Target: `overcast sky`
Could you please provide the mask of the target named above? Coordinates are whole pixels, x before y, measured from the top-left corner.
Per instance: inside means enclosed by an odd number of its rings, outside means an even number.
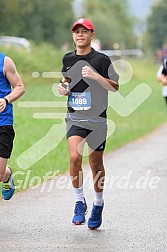
[[[151,6],[153,2],[158,1],[156,0],[127,0],[129,1],[130,9],[131,13],[135,16],[142,19],[146,18],[149,13],[150,9]],[[74,0],[74,7],[75,13],[77,17],[81,17],[82,13],[82,6],[81,8],[82,2],[85,0]]]
[[[131,13],[135,16],[142,19],[145,18],[146,18],[150,11],[151,5],[157,0],[127,0],[129,1],[130,9]]]

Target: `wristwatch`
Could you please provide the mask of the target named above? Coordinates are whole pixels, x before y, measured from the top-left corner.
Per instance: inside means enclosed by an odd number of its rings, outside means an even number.
[[[4,97],[3,99],[5,100],[7,106],[9,103],[8,99]]]

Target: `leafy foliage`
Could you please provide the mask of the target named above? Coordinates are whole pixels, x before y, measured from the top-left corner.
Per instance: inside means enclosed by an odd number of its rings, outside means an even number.
[[[19,36],[34,40],[35,42],[39,42],[44,41],[53,43],[59,46],[69,40],[71,36],[69,32],[71,28],[71,24],[74,20],[72,8],[72,0],[50,0],[46,2],[45,0],[13,0],[15,1],[7,0],[0,0],[0,34],[2,35]]]
[[[167,14],[166,16],[167,11],[167,7],[166,0],[161,0],[157,2],[156,3],[152,8],[151,14],[149,17],[147,21],[148,25],[148,34],[149,44],[152,49],[161,48],[164,43],[167,43]]]
[[[37,43],[42,42],[48,42],[53,44],[56,46],[61,46],[66,43],[71,44],[72,41],[70,32],[72,23],[74,22],[76,17],[74,16],[73,9],[74,0],[50,0],[46,2],[45,0],[13,0],[15,1],[7,0],[0,0],[0,35],[18,36],[33,40]],[[95,23],[97,37],[101,41],[103,48],[109,49],[113,47],[113,43],[119,43],[121,48],[131,48],[135,47],[135,42],[133,30],[133,21],[128,12],[128,7],[127,0],[119,0],[121,1],[114,0],[110,1],[106,0],[84,0],[84,16],[91,19]],[[83,6],[79,6],[80,12]]]
[[[102,47],[106,49],[108,49],[112,48],[114,43],[119,43],[120,47],[133,48],[135,45],[135,39],[133,29],[133,21],[128,12],[128,5],[127,0],[119,0],[121,1],[114,0],[110,1],[106,0],[100,1],[102,0],[85,0],[85,8],[84,15],[92,20],[95,25],[97,37],[99,38],[102,43]]]

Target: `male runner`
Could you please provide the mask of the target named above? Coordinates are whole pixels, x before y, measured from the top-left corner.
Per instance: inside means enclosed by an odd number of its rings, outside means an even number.
[[[90,20],[83,18],[81,18],[72,25],[72,34],[73,40],[76,46],[76,50],[65,54],[62,61],[63,65],[62,70],[63,78],[62,83],[58,86],[58,90],[61,95],[68,95],[66,125],[67,123],[67,136],[70,158],[70,174],[75,196],[75,208],[72,223],[78,225],[85,223],[85,215],[87,210],[87,206],[83,190],[83,183],[82,160],[84,144],[87,142],[89,149],[89,163],[92,171],[94,186],[94,198],[92,211],[88,221],[88,228],[93,229],[98,228],[102,222],[102,214],[104,203],[103,196],[103,192],[105,173],[103,162],[103,153],[105,148],[107,131],[107,126],[106,121],[108,101],[108,91],[118,91],[118,76],[115,72],[109,57],[91,48],[91,42],[95,35],[94,26]]]
[[[24,94],[24,86],[20,76],[17,71],[15,65],[12,60],[12,59],[6,56],[0,52],[0,180],[2,183],[2,196],[4,200],[9,200],[13,195],[15,190],[14,185],[14,181],[13,181],[11,168],[7,164],[8,160],[10,157],[13,147],[13,142],[15,134],[13,126],[13,108],[12,103]]]

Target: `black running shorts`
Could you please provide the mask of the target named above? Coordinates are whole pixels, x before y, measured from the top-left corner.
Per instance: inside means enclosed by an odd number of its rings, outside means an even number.
[[[11,153],[13,148],[13,142],[15,135],[15,133],[12,125],[8,125],[10,126],[0,126],[0,157],[5,158],[10,158]]]
[[[89,147],[94,150],[99,151],[104,151],[106,143],[107,130],[107,126],[106,121],[104,122],[96,122],[78,121],[73,121],[70,119],[66,119],[67,127],[66,126],[67,134],[67,139],[72,136],[79,136],[86,139],[86,141]]]

